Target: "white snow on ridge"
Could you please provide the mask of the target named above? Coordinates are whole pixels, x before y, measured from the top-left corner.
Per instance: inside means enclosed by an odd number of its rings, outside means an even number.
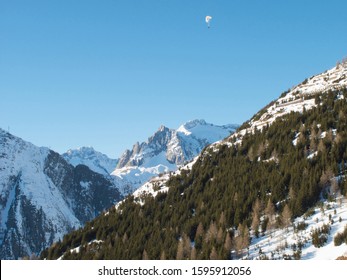
[[[309,110],[316,106],[315,101],[315,95],[318,93],[323,93],[332,90],[338,90],[347,88],[347,63],[344,63],[320,74],[314,76],[306,80],[302,83],[294,87],[282,97],[278,99],[270,106],[265,111],[261,116],[257,116],[249,121],[250,127],[239,131],[230,136],[229,138],[234,137],[239,140],[236,144],[242,141],[243,136],[248,133],[252,133],[256,129],[260,130],[264,127],[273,123],[276,119],[288,114],[291,112],[298,112],[302,113],[304,109]],[[345,98],[341,93],[339,99]],[[226,141],[222,141],[221,144],[229,143]]]
[[[217,126],[210,124],[206,123],[203,119],[199,121],[195,121],[193,126],[189,122],[181,126],[177,129],[177,132],[182,133],[186,135],[193,135],[194,137],[195,138],[200,139],[204,139],[210,144],[215,142],[221,140],[230,135],[231,132],[235,130],[238,126],[239,125],[233,125]]]
[[[345,63],[334,67],[331,69],[320,74],[314,76],[306,80],[298,86],[294,87],[291,91],[286,97],[290,97],[298,93],[307,94],[314,94],[320,92],[324,92],[330,90],[334,90],[344,88],[347,86],[347,64]]]

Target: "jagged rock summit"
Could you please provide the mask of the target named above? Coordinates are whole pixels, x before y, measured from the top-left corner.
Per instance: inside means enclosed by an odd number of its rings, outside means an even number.
[[[131,150],[126,150],[122,155],[115,170],[110,174],[116,177],[121,178],[126,186],[129,192],[132,192],[153,177],[159,174],[175,170],[179,167],[190,161],[200,153],[207,145],[223,139],[235,131],[238,125],[227,125],[221,126],[210,124],[202,120],[193,120],[182,125],[177,129],[172,129],[162,126],[145,142],[135,144]]]

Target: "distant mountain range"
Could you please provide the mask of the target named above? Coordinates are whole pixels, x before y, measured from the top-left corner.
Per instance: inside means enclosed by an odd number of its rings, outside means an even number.
[[[237,129],[238,125],[229,125],[219,126],[208,123],[203,120],[193,120],[182,125],[177,129],[172,129],[162,126],[145,142],[134,144],[132,150],[126,150],[119,159],[110,159],[106,156],[90,148],[85,147],[74,150],[70,150],[62,155],[69,163],[75,166],[79,164],[84,164],[94,171],[107,175],[111,175],[121,192],[125,195],[130,194],[146,182],[151,178],[165,172],[174,171],[185,163],[190,161],[200,153],[207,145],[223,139],[227,137]]]

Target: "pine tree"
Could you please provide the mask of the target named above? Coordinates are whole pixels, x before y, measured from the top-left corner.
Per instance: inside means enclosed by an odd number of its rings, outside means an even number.
[[[328,187],[328,186],[330,182],[330,181],[334,175],[331,168],[329,167],[328,169],[323,171],[321,176],[320,179],[320,184],[323,189],[327,187]]]
[[[232,240],[228,231],[225,238],[224,247],[224,248],[230,258],[230,254],[232,247]]]
[[[224,233],[224,229],[223,231],[222,227],[220,227],[217,234],[217,243],[220,244],[223,242]]]
[[[176,260],[183,260],[184,258],[184,248],[183,241],[182,240],[178,241],[178,243],[176,256]]]
[[[326,147],[322,139],[320,139],[318,146],[318,151],[322,153],[323,154],[327,153],[326,152]]]
[[[160,260],[166,260],[166,256],[165,251],[162,251],[160,256]]]
[[[257,199],[253,206],[252,218],[252,222],[251,227],[256,237],[260,236],[259,235],[260,216],[261,208],[261,204],[258,198]]]
[[[267,226],[266,230],[271,232],[271,231],[275,226],[275,208],[272,202],[271,203],[271,199],[269,199],[265,210],[265,215],[267,216],[268,220]]]
[[[195,240],[204,235],[204,229],[202,224],[201,221],[198,225],[196,232],[195,239]]]
[[[317,149],[317,137],[316,126],[312,125],[311,129],[310,142],[310,148],[312,152],[315,152]]]
[[[243,249],[247,248],[249,245],[249,232],[247,226],[244,224],[239,224],[237,231],[237,237],[236,235],[234,239],[236,252],[239,256],[242,255]]]
[[[124,233],[122,240],[123,244],[126,244],[128,241],[128,237],[127,233]]]
[[[243,248],[247,248],[248,249],[250,243],[250,239],[249,230],[247,226],[248,225],[244,225],[243,234]]]
[[[287,203],[283,209],[282,214],[282,223],[284,227],[288,230],[288,227],[291,223],[292,216],[292,212],[291,212],[289,207]]]
[[[148,254],[146,250],[143,251],[142,259],[145,260],[149,260]]]
[[[214,246],[213,247],[210,254],[210,260],[218,260],[219,259],[218,254]]]
[[[220,216],[219,222],[219,226],[224,227],[225,226],[226,220],[225,216],[224,211],[223,211]]]
[[[189,238],[187,234],[184,233],[182,236],[183,250],[183,255],[185,259],[189,259],[190,255],[191,247],[191,243]]]
[[[336,198],[339,188],[338,182],[336,178],[332,178],[331,181],[330,192],[334,197],[335,198]]]
[[[217,227],[215,222],[213,222],[215,221],[211,222],[208,230],[205,237],[205,242],[207,242],[207,243],[212,241],[216,239],[218,232]]]
[[[196,260],[197,258],[197,254],[196,249],[194,246],[191,250],[190,260],[191,259],[192,260]]]

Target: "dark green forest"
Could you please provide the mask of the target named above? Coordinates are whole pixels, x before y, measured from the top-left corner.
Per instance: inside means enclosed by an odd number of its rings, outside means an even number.
[[[41,258],[55,259],[63,255],[65,259],[236,259],[248,245],[252,236],[262,234],[266,231],[279,227],[285,227],[295,217],[302,215],[322,198],[332,197],[338,193],[347,194],[347,183],[344,176],[347,162],[347,102],[340,95],[347,96],[347,90],[323,93],[315,96],[316,107],[302,113],[291,113],[279,118],[271,125],[243,136],[241,141],[234,136],[227,139],[228,143],[215,147],[207,147],[190,170],[182,169],[180,176],[171,176],[167,183],[170,191],[160,193],[154,198],[149,195],[143,198],[144,204],[139,204],[133,196],[129,196],[117,209],[113,208],[106,214],[101,215],[81,228],[67,235],[61,240],[42,252]],[[69,251],[81,245],[79,253]],[[99,239],[103,242],[91,242]]]

